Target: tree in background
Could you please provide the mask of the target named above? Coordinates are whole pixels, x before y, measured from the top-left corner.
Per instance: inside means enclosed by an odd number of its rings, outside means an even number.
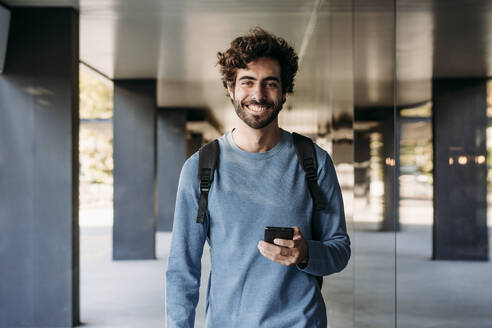
[[[79,91],[80,123],[79,138],[80,184],[80,208],[91,208],[112,207],[113,193],[113,127],[112,123],[113,109],[113,85],[111,81],[106,79],[80,64],[79,75]]]

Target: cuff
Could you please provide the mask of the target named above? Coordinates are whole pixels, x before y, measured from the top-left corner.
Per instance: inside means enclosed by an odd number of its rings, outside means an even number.
[[[296,267],[300,270],[306,273],[313,275],[319,275],[318,272],[319,271],[316,265],[316,259],[314,258],[316,253],[316,247],[318,246],[316,242],[312,240],[306,240],[308,247],[308,259],[307,263],[301,264],[297,264]]]
[[[306,240],[307,248],[307,259],[305,263],[300,263],[296,265],[297,268],[302,271],[303,270],[307,267],[310,261],[309,251],[310,247],[309,241],[311,240]]]

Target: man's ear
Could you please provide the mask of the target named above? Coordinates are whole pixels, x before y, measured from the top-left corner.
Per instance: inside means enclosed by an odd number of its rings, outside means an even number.
[[[229,95],[231,99],[234,99],[234,88],[229,84],[228,84],[227,88]]]
[[[287,93],[285,93],[282,95],[281,102],[282,105],[286,102],[287,98]]]

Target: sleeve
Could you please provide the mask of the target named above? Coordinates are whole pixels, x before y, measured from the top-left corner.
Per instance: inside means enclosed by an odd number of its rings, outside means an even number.
[[[174,217],[171,246],[166,275],[165,303],[166,307],[166,327],[171,328],[194,328],[195,309],[198,302],[201,271],[201,259],[207,234],[208,224],[207,219],[204,224],[196,223],[199,195],[199,182],[197,176],[198,156],[192,156],[183,166],[179,180]]]
[[[350,240],[347,233],[342,195],[333,163],[330,157],[326,152],[322,151],[322,153],[318,152],[318,159],[322,156],[326,158],[325,163],[319,170],[318,178],[318,182],[327,205],[325,209],[318,211],[314,211],[312,218],[312,230],[313,240],[307,240],[308,248],[308,261],[307,265],[297,267],[301,270],[309,274],[317,276],[323,276],[339,272],[345,268],[351,255]]]

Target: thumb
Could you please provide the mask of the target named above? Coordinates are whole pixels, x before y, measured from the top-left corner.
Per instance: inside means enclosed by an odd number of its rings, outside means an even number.
[[[298,239],[303,238],[303,236],[299,228],[300,227],[295,226],[293,227],[292,227],[294,231],[293,239]]]

